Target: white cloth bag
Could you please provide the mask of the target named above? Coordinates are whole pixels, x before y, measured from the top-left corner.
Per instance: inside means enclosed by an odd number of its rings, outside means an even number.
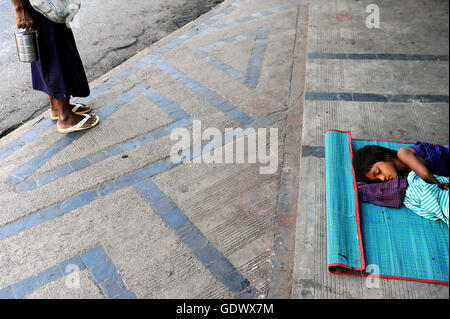
[[[81,4],[81,0],[30,0],[30,3],[35,10],[39,12],[52,21],[58,23],[70,23],[74,19],[75,15],[79,12]]]

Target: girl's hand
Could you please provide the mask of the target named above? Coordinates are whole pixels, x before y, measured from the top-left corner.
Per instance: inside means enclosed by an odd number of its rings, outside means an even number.
[[[449,190],[450,186],[450,184],[448,183],[444,184],[438,184],[438,187],[443,190]]]
[[[21,29],[33,30],[34,25],[34,21],[32,15],[24,8],[19,8],[15,10],[16,22],[18,28]]]

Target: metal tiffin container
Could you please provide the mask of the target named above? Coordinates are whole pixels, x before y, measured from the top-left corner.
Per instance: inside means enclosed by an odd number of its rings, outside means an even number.
[[[17,48],[19,60],[22,62],[29,63],[36,61],[39,57],[38,50],[38,43],[37,45],[38,34],[36,30],[31,31],[27,30],[23,30],[15,33],[15,37]]]

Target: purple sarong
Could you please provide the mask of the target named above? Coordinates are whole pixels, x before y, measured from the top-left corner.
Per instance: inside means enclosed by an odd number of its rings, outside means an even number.
[[[61,100],[66,100],[72,97],[87,97],[90,93],[89,86],[81,59],[78,52],[72,30],[64,24],[54,23],[32,8],[28,0],[25,3],[33,16],[34,22],[34,29],[38,31],[38,37],[39,59],[31,64],[32,79],[33,89],[42,91],[55,98]]]

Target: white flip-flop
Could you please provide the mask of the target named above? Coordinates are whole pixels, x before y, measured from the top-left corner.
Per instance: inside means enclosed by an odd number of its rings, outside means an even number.
[[[67,134],[73,132],[90,129],[97,125],[99,123],[99,119],[97,115],[81,114],[85,116],[86,117],[77,124],[69,128],[64,129],[60,129],[58,126],[58,132],[63,134]],[[83,127],[88,120],[94,116],[96,117],[96,121],[87,127]]]
[[[76,104],[71,104],[74,106],[71,111],[75,114],[82,115],[88,113],[92,111],[92,108],[89,106],[84,104],[78,103],[74,103]],[[50,116],[52,120],[58,120],[58,117],[52,117],[50,111]],[[78,110],[83,107],[87,107],[87,110],[79,111]]]

